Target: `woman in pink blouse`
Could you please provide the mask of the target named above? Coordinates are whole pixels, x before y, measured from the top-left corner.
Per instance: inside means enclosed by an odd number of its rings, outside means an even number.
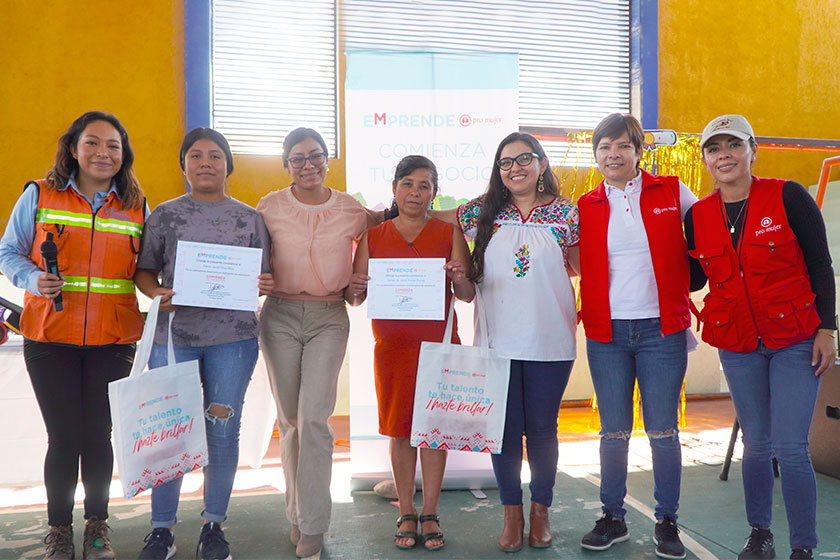
[[[343,292],[352,274],[352,242],[379,220],[351,196],[324,185],[328,160],[326,144],[319,133],[309,128],[298,128],[289,133],[284,142],[283,162],[293,181],[289,188],[275,191],[262,198],[256,208],[263,217],[272,239],[272,269],[275,285],[262,310],[260,341],[277,407],[281,447],[281,456],[286,485],[286,515],[291,524],[291,539],[300,558],[319,553],[329,524],[331,511],[330,485],[332,461],[333,433],[327,422],[335,407],[338,375],[345,354],[349,328]]]

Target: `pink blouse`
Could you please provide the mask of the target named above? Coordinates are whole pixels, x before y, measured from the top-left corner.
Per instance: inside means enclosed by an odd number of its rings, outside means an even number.
[[[348,194],[332,189],[330,198],[325,203],[318,205],[303,204],[295,198],[290,188],[272,192],[261,199],[256,208],[263,217],[272,240],[272,273],[274,277],[274,289],[271,296],[296,299],[334,301],[343,299],[343,289],[348,285],[352,270],[352,256],[353,244],[367,228],[367,214],[361,204]]]

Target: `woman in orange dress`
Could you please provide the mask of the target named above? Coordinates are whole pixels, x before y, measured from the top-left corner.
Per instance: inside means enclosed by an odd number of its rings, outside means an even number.
[[[419,521],[413,502],[417,450],[410,445],[411,425],[418,360],[422,341],[442,341],[447,320],[372,320],[372,327],[375,340],[374,369],[379,416],[379,432],[390,437],[390,458],[400,509],[395,543],[398,548],[412,548],[422,539],[427,549],[436,550],[444,546],[444,537],[440,529],[437,507],[446,460],[446,450],[423,448],[420,452],[423,492],[423,504]],[[445,258],[447,279],[444,309],[448,310],[452,296],[471,302],[476,292],[469,278],[469,251],[462,233],[452,225],[428,216],[430,204],[437,192],[437,172],[433,163],[425,157],[414,155],[403,158],[397,166],[393,183],[394,202],[399,212],[398,216],[368,231],[361,239],[354,261],[354,273],[344,296],[351,305],[359,305],[366,297],[369,258]],[[453,317],[455,324],[451,341],[458,344],[457,320]]]

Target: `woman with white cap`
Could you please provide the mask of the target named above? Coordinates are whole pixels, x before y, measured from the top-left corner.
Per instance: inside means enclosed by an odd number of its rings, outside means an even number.
[[[691,208],[685,218],[685,232],[691,260],[692,291],[702,288],[708,279],[710,290],[699,318],[704,323],[702,339],[717,348],[743,434],[744,451],[742,467],[747,519],[753,529],[738,559],[775,558],[775,547],[770,529],[774,479],[771,456],[778,460],[782,476],[782,490],[790,531],[791,559],[811,559],[816,545],[816,480],[809,453],[809,431],[822,375],[836,360],[835,286],[825,227],[819,208],[802,185],[788,180],[757,178],[750,173],[758,151],[752,127],[742,115],[723,115],[712,120],[704,129],[701,141],[703,160],[718,188]]]

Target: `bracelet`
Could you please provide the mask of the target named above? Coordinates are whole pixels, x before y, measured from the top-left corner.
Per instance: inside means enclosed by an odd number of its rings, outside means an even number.
[[[834,330],[824,329],[818,329],[819,332],[825,334],[829,336],[833,339],[835,338],[835,332]]]

